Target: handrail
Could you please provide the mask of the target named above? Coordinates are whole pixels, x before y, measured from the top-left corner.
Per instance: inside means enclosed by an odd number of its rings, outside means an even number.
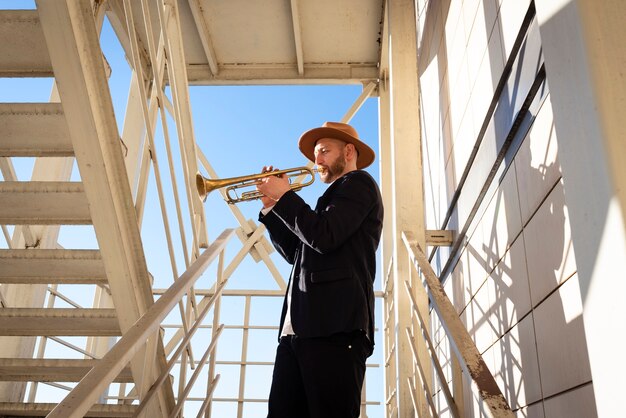
[[[433,308],[438,315],[448,338],[451,347],[454,351],[462,368],[477,386],[480,397],[488,408],[485,412],[492,417],[508,417],[512,418],[515,416],[483,359],[475,344],[446,294],[438,278],[427,259],[423,251],[410,232],[402,232],[402,239],[406,246],[411,261],[416,269],[422,273],[428,292],[429,299]],[[447,383],[442,381],[442,385]]]
[[[122,337],[97,364],[81,380],[77,385],[46,417],[51,418],[69,417],[73,418],[83,417],[97,400],[100,395],[145,343],[147,338],[155,333],[163,320],[167,317],[172,308],[176,305],[195,283],[213,260],[221,253],[234,233],[234,229],[227,229],[212,243],[180,277],[146,312]]]

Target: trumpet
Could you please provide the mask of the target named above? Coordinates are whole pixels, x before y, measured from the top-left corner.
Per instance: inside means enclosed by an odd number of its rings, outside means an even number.
[[[216,189],[226,188],[225,193],[225,201],[230,204],[259,199],[264,195],[257,190],[243,191],[238,194],[239,189],[255,187],[261,179],[271,176],[280,176],[285,175],[289,178],[291,190],[297,191],[313,183],[315,179],[314,173],[318,170],[304,166],[294,168],[236,177],[220,179],[207,179],[199,173],[196,174],[196,185],[200,198],[205,201],[209,193]],[[291,181],[293,177],[309,176],[304,181],[298,180]]]

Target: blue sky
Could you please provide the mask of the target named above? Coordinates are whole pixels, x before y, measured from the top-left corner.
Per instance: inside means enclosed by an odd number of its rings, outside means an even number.
[[[197,143],[221,178],[256,173],[266,164],[287,168],[305,165],[307,161],[297,150],[297,141],[301,133],[326,121],[339,121],[363,90],[360,85],[342,86],[193,86],[190,91],[193,121]],[[155,279],[155,287],[168,287],[173,280],[152,173],[142,234],[149,269]],[[110,26],[106,20],[101,37],[103,51],[113,71],[109,82],[120,133],[123,126],[130,76],[127,62]],[[49,100],[52,79],[0,79],[0,102],[44,102]],[[256,264],[248,257],[229,283],[229,288],[277,288],[263,264]],[[364,141],[378,151],[378,100],[371,97],[351,121]],[[214,239],[224,228],[237,227],[237,223],[217,192],[210,196],[205,206],[210,240]],[[249,360],[272,361],[275,347],[275,330],[250,334]],[[97,248],[95,237],[90,227],[63,227],[60,239],[61,244],[68,248]],[[281,300],[253,302],[251,314],[253,323],[260,325],[277,325]],[[246,396],[254,398],[266,397],[270,368],[249,368]],[[217,355],[223,360],[239,360],[241,331],[232,330],[223,334]],[[239,376],[239,367],[222,366],[222,379],[214,396],[231,397],[236,389]],[[225,303],[222,319],[240,324],[243,319],[243,298]],[[373,370],[367,396],[382,401],[382,370]],[[30,180],[33,158],[13,158],[19,180]],[[312,206],[325,187],[318,179],[314,185],[300,193]],[[239,204],[246,218],[256,221],[260,202]],[[264,416],[265,403],[247,405],[244,417]],[[161,170],[165,173],[167,163],[162,149],[163,133],[160,128],[156,131]],[[233,405],[215,404],[215,416],[232,416]],[[30,8],[33,2],[3,1],[0,8]],[[290,268],[274,253],[272,258],[287,280]],[[64,289],[74,298],[87,299],[84,306],[89,306],[90,300],[75,287]],[[370,418],[382,416],[382,406],[367,409]],[[379,340],[376,353],[370,360],[381,363],[382,344]],[[177,249],[178,274],[184,272],[181,250]],[[238,250],[239,242],[236,238],[227,255],[227,260]],[[378,180],[378,160],[367,170]],[[195,352],[198,359],[204,350],[201,341]],[[168,207],[169,217],[175,219],[174,207]],[[169,134],[175,137],[175,128],[171,125]],[[80,175],[76,169],[73,178],[78,181]],[[176,233],[178,227],[173,223],[171,232]],[[377,277],[376,288],[380,288],[381,279]],[[7,248],[2,239],[0,246]],[[58,396],[59,391],[50,389]]]

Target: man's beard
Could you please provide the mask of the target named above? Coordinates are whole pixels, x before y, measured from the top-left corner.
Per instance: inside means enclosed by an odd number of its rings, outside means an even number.
[[[345,157],[342,155],[337,158],[330,166],[322,166],[325,170],[324,176],[320,175],[321,181],[328,184],[332,182],[342,175],[345,169],[346,163]]]

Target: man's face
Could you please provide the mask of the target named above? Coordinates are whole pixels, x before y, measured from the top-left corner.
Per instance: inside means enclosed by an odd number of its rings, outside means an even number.
[[[316,164],[321,181],[328,184],[332,182],[343,175],[346,165],[345,149],[346,143],[337,139],[327,138],[321,138],[316,143],[314,150],[315,164]]]

